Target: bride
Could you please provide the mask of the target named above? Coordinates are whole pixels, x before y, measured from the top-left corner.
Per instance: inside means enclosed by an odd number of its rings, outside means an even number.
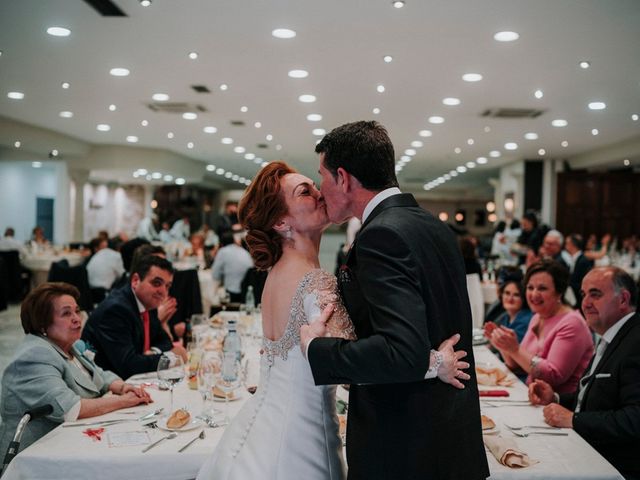
[[[338,296],[335,277],[320,269],[318,256],[321,236],[329,224],[324,200],[312,181],[281,162],[271,162],[259,172],[241,201],[239,211],[241,223],[248,231],[246,239],[256,266],[262,269],[270,269],[262,296],[263,340],[259,387],[227,428],[213,455],[201,468],[197,479],[290,479],[321,480],[346,478],[338,421],[335,410],[335,386],[315,386],[310,367],[299,347],[299,327],[316,319],[327,320],[328,336],[355,339],[354,329]]]

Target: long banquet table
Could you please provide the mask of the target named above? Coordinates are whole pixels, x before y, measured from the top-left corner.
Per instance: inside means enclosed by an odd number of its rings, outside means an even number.
[[[57,428],[14,458],[2,479],[65,480],[72,478],[97,480],[104,479],[193,480],[202,464],[211,454],[222,435],[224,428],[205,428],[206,439],[197,441],[183,453],[178,453],[178,449],[190,440],[196,437],[202,428],[179,433],[177,438],[165,441],[146,453],[142,453],[143,446],[110,447],[109,436],[114,433],[146,431],[151,442],[169,433],[158,429],[143,429],[135,420],[141,415],[159,407],[169,410],[170,392],[149,388],[154,404],[113,413],[85,421],[124,418],[132,421],[107,427],[99,442],[82,433],[86,427]],[[572,430],[567,430],[569,435],[557,437],[538,435],[518,439],[503,425],[543,425],[542,408],[512,403],[493,398],[486,400],[481,401],[482,412],[494,420],[500,435],[515,439],[518,446],[540,463],[524,469],[511,469],[499,464],[491,454],[487,453],[492,479],[576,479],[619,480],[623,477],[584,440]],[[182,382],[175,388],[175,407],[186,406],[195,414],[203,408],[199,392],[188,389],[186,382]],[[483,367],[505,367],[486,347],[474,347],[476,361]],[[245,351],[249,359],[250,383],[257,377],[259,366],[259,344],[254,340]],[[507,389],[511,393],[507,400],[527,400],[527,391],[525,385],[519,382]],[[250,395],[244,390],[240,399],[229,403],[231,417],[235,415]],[[340,387],[337,396],[342,397],[346,392]],[[215,404],[220,410],[224,410],[224,402]],[[484,390],[504,387],[479,387]],[[129,416],[123,412],[138,412]]]

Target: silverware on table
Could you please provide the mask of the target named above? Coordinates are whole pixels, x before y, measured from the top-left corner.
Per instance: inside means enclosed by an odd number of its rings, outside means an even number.
[[[159,408],[152,412],[146,414],[139,418],[138,417],[138,421],[143,421],[148,420],[158,415],[164,411],[164,408]]]
[[[557,427],[550,426],[546,425],[531,425],[515,426],[511,426],[505,423],[504,422],[504,426],[513,431],[527,429],[542,429],[559,431],[561,430]]]
[[[198,436],[194,438],[178,450],[179,453],[182,453],[184,451],[197,440],[200,439],[204,439],[205,437],[205,433],[204,429],[203,429]]]
[[[156,446],[165,440],[172,439],[177,437],[177,433],[173,432],[169,433],[171,434],[165,436],[161,438],[155,442],[149,445],[142,450],[142,454],[148,451],[152,448]]]
[[[531,435],[542,435],[563,436],[569,436],[568,432],[554,432],[548,431],[542,432],[538,431],[530,432],[524,432],[512,431],[513,434],[519,437],[527,437]]]
[[[137,421],[134,419],[126,418],[128,419],[118,419],[108,420],[93,422],[85,422],[65,423],[61,426],[64,428],[70,427],[93,426],[109,426],[121,423]]]

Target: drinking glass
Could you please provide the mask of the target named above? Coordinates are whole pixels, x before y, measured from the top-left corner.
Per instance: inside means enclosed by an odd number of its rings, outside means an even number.
[[[174,402],[173,391],[175,385],[184,379],[185,375],[185,370],[183,361],[181,357],[176,356],[173,360],[164,355],[160,357],[158,364],[157,371],[159,380],[168,383],[171,396],[171,412],[174,412]]]
[[[218,352],[205,352],[201,358],[198,370],[198,389],[202,395],[203,403],[203,416],[210,418],[214,421],[215,410],[211,404],[212,400],[214,386],[216,385],[217,379],[222,369],[222,355]]]
[[[225,393],[225,422],[227,425],[230,421],[229,412],[229,394],[234,391],[240,386],[241,378],[241,368],[240,361],[237,359],[236,352],[232,351],[222,353],[222,367],[219,372],[216,373],[216,386]]]

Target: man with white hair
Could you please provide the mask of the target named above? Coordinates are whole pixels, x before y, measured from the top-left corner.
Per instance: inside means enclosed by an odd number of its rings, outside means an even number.
[[[567,261],[563,258],[562,251],[564,240],[562,233],[554,229],[548,232],[545,236],[542,245],[539,250],[540,257],[553,259],[564,265],[565,267],[569,268]]]

